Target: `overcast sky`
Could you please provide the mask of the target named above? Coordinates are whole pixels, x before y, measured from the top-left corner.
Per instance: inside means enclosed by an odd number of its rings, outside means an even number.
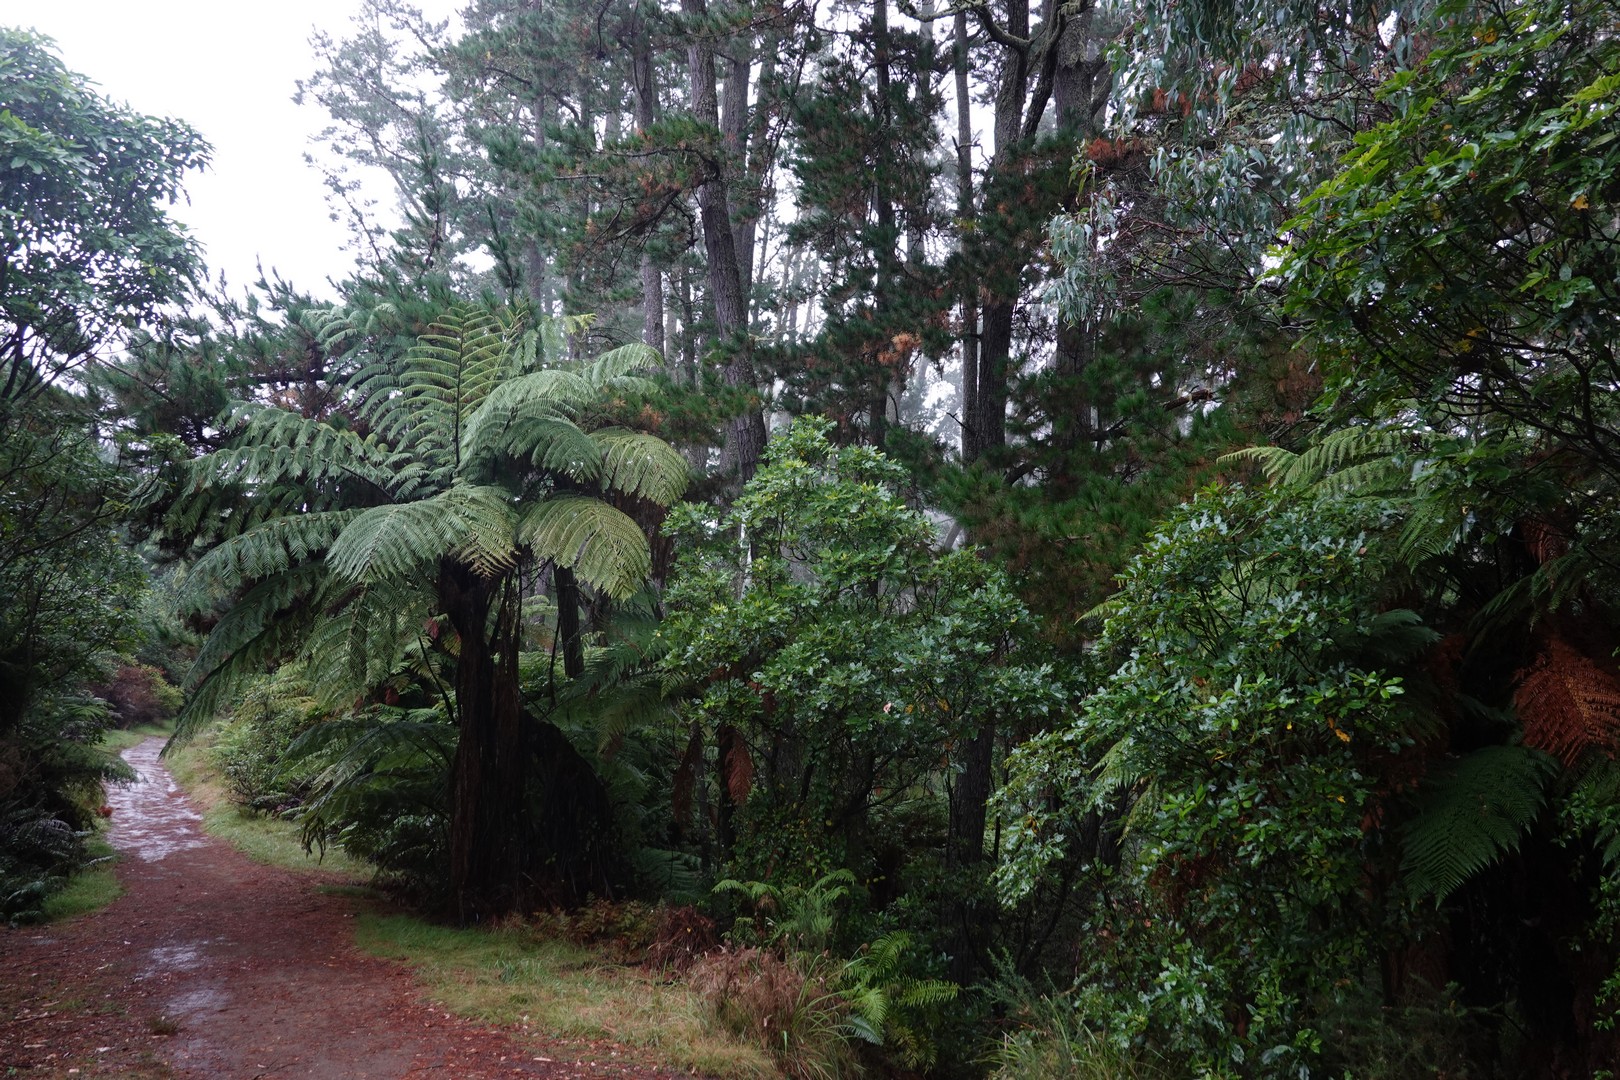
[[[280,0],[276,3],[224,3],[219,0],[0,0],[0,25],[31,27],[55,39],[66,66],[96,81],[105,96],[131,104],[137,111],[185,120],[214,145],[212,169],[187,181],[192,203],[174,210],[204,245],[212,272],[224,271],[235,295],[253,279],[256,259],[309,292],[330,294],[322,282],[330,275],[342,276],[350,264],[343,226],[331,220],[319,173],[303,161],[310,136],[324,126],[325,115],[317,106],[292,104],[296,80],[313,73],[314,60],[307,42],[313,26],[344,37],[358,0]],[[417,0],[434,17],[446,17],[458,6],[455,0]]]

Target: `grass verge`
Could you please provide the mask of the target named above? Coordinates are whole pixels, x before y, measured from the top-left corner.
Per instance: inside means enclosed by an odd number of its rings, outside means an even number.
[[[645,1053],[649,1062],[731,1080],[780,1076],[765,1052],[709,1024],[699,997],[679,984],[665,984],[644,970],[613,964],[584,947],[538,935],[521,926],[486,929],[458,929],[431,924],[410,916],[369,914],[357,920],[357,941],[364,950],[412,966],[429,996],[452,1013],[566,1041],[608,1040]]]
[[[56,921],[70,918],[100,909],[118,898],[123,893],[114,871],[114,851],[102,836],[98,835],[87,841],[87,862],[61,889],[46,898],[40,906],[46,921]]]
[[[211,756],[213,736],[205,732],[172,749],[164,761],[176,781],[202,813],[204,830],[227,842],[252,859],[265,864],[309,873],[347,883],[370,879],[371,867],[338,849],[328,849],[324,855],[305,851],[297,823],[245,810],[232,802]]]

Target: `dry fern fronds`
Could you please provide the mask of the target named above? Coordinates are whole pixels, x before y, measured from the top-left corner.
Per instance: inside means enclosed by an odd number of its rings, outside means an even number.
[[[1545,751],[1571,767],[1591,748],[1613,758],[1620,739],[1620,681],[1610,664],[1601,665],[1561,635],[1553,632],[1544,639],[1541,650],[1530,666],[1521,671],[1514,703],[1524,730],[1524,745]]]

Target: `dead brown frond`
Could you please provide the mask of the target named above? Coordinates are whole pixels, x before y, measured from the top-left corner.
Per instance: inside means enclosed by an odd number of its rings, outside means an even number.
[[[1524,729],[1526,745],[1555,756],[1568,765],[1574,765],[1587,751],[1595,749],[1613,758],[1620,733],[1620,682],[1610,662],[1597,662],[1559,633],[1547,634],[1534,661],[1520,672],[1514,703]]]

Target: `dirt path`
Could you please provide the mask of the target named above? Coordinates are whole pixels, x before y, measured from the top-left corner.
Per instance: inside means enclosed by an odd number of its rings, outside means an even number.
[[[565,1046],[549,1046],[457,1019],[420,1001],[408,971],[360,952],[351,944],[355,900],[323,892],[311,877],[256,864],[200,830],[200,819],[157,757],[162,740],[152,739],[124,753],[143,780],[113,789],[111,841],[121,854],[118,873],[125,895],[103,910],[63,924],[0,932],[0,1075],[41,1077],[218,1078],[328,1078],[332,1080],[484,1080],[499,1077],[654,1077],[675,1075],[606,1062],[574,1061]]]

